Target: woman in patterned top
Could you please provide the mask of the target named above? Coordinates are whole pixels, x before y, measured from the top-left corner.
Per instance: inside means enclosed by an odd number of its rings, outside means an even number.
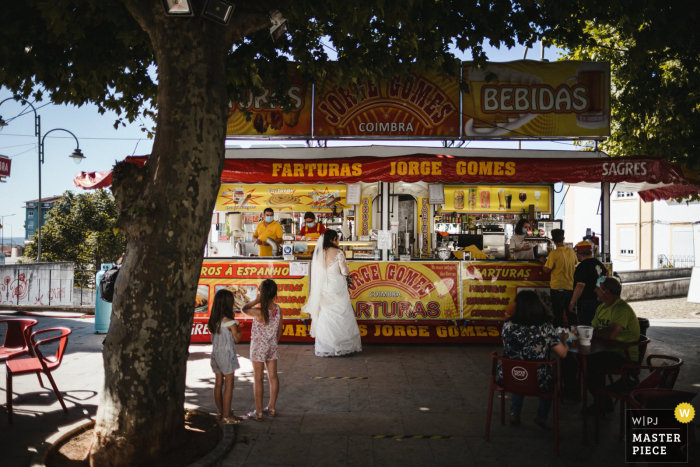
[[[276,416],[275,404],[279,389],[279,382],[277,372],[277,361],[279,357],[278,345],[283,329],[283,321],[281,309],[273,302],[277,295],[277,285],[273,280],[267,279],[262,282],[256,299],[244,305],[241,311],[247,315],[254,318],[251,331],[250,352],[250,359],[253,365],[254,373],[254,392],[256,408],[253,412],[247,413],[248,417],[257,421],[263,421],[263,413],[273,418]],[[264,371],[266,367],[270,388],[270,397],[268,406],[263,409],[262,405],[264,392]]]
[[[515,301],[515,312],[504,324],[501,336],[504,344],[504,351],[503,356],[507,358],[528,361],[547,361],[550,348],[563,359],[567,356],[566,335],[558,336],[551,322],[553,318],[552,312],[541,300],[535,291],[527,290],[517,294]],[[541,365],[538,369],[539,391],[544,393],[553,391],[553,369],[548,365]],[[534,423],[547,430],[546,421],[552,403],[552,399],[541,399]],[[511,425],[519,425],[524,396],[513,394],[512,399],[510,421]],[[502,370],[499,363],[497,378],[502,381]]]

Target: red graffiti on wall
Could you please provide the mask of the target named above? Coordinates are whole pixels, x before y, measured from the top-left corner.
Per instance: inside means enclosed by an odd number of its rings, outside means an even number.
[[[28,286],[25,279],[25,274],[21,273],[17,279],[12,280],[11,276],[5,276],[0,285],[0,303],[15,303],[18,299],[22,300],[26,298],[28,293]]]

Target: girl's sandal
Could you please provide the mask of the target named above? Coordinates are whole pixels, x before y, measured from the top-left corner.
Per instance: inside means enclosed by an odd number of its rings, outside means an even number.
[[[262,411],[263,414],[267,415],[272,418],[275,418],[276,416],[276,410],[274,409],[270,410],[268,407],[265,407]]]
[[[263,414],[261,413],[257,413],[254,409],[254,411],[247,414],[247,417],[256,421],[261,422],[263,421]]]
[[[242,423],[243,419],[238,417],[234,417],[230,418],[222,418],[221,420],[222,424],[227,425],[231,425],[238,424]]]

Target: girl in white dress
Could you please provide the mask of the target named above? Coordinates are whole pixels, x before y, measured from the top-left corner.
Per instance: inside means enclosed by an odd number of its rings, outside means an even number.
[[[360,333],[350,299],[345,276],[350,272],[343,252],[338,248],[339,238],[337,232],[328,229],[318,240],[318,245],[324,246],[315,248],[311,266],[310,289],[309,301],[301,310],[308,313],[312,320],[310,334],[315,338],[315,352],[317,356],[325,357],[344,355],[362,351]]]

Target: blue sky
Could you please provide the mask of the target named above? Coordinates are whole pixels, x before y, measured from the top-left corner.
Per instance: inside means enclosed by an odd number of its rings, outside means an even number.
[[[68,190],[78,190],[72,184],[73,176],[80,171],[98,171],[110,169],[114,163],[134,153],[138,155],[149,154],[152,148],[152,143],[141,130],[138,122],[118,129],[112,127],[117,117],[114,113],[99,114],[95,105],[73,106],[48,104],[46,100],[35,104],[41,117],[42,135],[55,128],[64,128],[74,133],[79,139],[80,148],[87,158],[78,166],[68,157],[75,148],[75,140],[66,132],[54,132],[45,139],[45,162],[42,167],[42,197],[59,195]],[[38,198],[38,157],[34,132],[34,118],[32,110],[11,121],[0,133],[0,154],[12,157],[12,175],[0,187],[0,216],[15,215],[5,218],[5,237],[9,237],[11,225],[13,237],[23,237],[25,216],[23,206],[26,201]],[[522,59],[524,48],[520,46],[509,50],[487,49],[490,61],[508,61]],[[18,102],[8,101],[0,106],[0,114],[6,121],[19,115],[25,107]],[[523,142],[522,149],[573,149],[571,143],[535,142]],[[496,142],[474,141],[469,144],[469,148],[517,148],[517,142]],[[429,142],[412,141],[408,142],[391,142],[390,144],[441,146],[441,141]],[[237,140],[229,143],[243,147],[263,143],[259,140]],[[528,52],[528,59],[538,59],[540,52],[539,45]],[[555,49],[550,48],[545,51],[545,59],[555,60],[557,56]],[[6,88],[0,88],[0,101],[12,97]],[[383,144],[379,140],[360,144]],[[465,55],[460,57],[464,60],[471,58]]]

